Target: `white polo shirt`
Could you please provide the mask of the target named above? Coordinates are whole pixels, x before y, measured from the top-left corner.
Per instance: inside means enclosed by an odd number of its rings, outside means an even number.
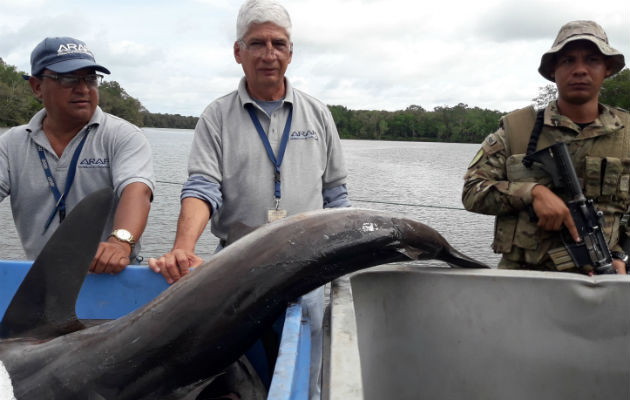
[[[211,231],[220,238],[226,239],[230,226],[236,222],[254,227],[267,223],[267,210],[275,208],[274,185],[274,167],[244,105],[252,104],[276,157],[291,104],[293,111],[288,143],[281,166],[281,193],[280,208],[286,210],[289,215],[323,208],[322,190],[346,184],[347,174],[338,133],[332,116],[326,105],[314,98],[292,87],[286,78],[286,95],[282,105],[269,116],[247,93],[244,77],[237,90],[212,102],[203,112],[196,127],[188,168],[189,177],[200,176],[219,185],[223,203],[212,216]]]

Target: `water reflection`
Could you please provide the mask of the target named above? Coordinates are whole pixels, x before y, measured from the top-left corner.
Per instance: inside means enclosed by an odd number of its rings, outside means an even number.
[[[490,249],[494,218],[464,211],[461,205],[462,179],[468,163],[478,149],[477,144],[458,144],[344,140],[342,144],[349,172],[348,183],[350,196],[353,206],[395,212],[420,221],[439,231],[454,247],[475,258],[496,266],[498,258]],[[192,130],[181,130],[145,128],[145,132],[153,151],[157,184],[148,223],[143,242],[143,256],[147,257],[160,255],[169,250],[174,240],[179,208],[179,197],[181,186],[187,176],[187,159],[193,137]],[[0,244],[4,252],[0,258],[20,259],[24,257],[13,225],[8,200],[0,203],[0,216],[4,228],[0,234]],[[213,254],[218,240],[206,229],[195,249],[201,257],[206,258]]]

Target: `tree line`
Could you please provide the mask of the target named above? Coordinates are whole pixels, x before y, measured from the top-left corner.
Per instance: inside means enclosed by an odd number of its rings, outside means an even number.
[[[432,111],[427,111],[423,107],[415,105],[409,106],[405,110],[392,112],[384,111],[350,110],[343,106],[336,105],[329,107],[342,138],[382,140],[417,141],[461,142],[478,142],[497,128],[499,119],[504,113],[494,110],[481,109],[477,107],[471,108],[465,104],[461,103],[452,107],[445,106],[436,108]]]
[[[392,112],[384,111],[350,110],[341,105],[329,106],[341,137],[348,138],[380,140],[408,140],[475,143],[481,142],[487,135],[497,129],[499,119],[505,112],[483,109],[461,103],[451,107],[447,106],[437,107],[431,112],[418,105],[411,105],[406,110]],[[630,110],[630,69],[626,68],[614,76],[604,81],[600,93],[600,102],[612,106]],[[542,108],[557,97],[557,89],[554,83],[539,88],[539,94],[531,100],[537,108]]]
[[[504,112],[473,107],[460,103],[454,106],[441,106],[429,111],[418,105],[411,105],[404,110],[394,111],[362,110],[351,110],[341,105],[333,105],[329,106],[341,137],[353,139],[452,142],[479,143],[498,127],[498,121]],[[153,127],[191,129],[195,127],[198,117],[171,114],[151,113],[135,98],[130,95],[115,81],[106,81],[99,86],[101,108],[106,112],[119,116],[141,127]],[[16,67],[6,64],[0,57],[0,126],[14,126],[27,123],[30,119],[42,106],[33,96],[29,84],[22,77],[23,72],[17,71]],[[600,94],[600,102],[613,106],[630,110],[630,70],[626,68],[618,74],[604,81]],[[540,88],[537,96],[532,99],[533,104],[540,108],[556,98],[557,90],[555,85],[551,84]]]
[[[178,114],[171,114],[151,113],[142,105],[140,101],[130,95],[115,81],[105,81],[99,87],[99,105],[104,111],[125,119],[140,127],[178,128],[185,129],[193,129],[199,117],[185,116]],[[22,76],[24,72],[17,70],[15,66],[9,65],[0,58],[0,127],[10,127],[28,123],[32,116],[44,106],[33,96],[29,83]]]

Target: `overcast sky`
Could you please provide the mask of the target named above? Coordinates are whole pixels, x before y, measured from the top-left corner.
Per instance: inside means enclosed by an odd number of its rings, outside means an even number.
[[[437,106],[452,106],[458,104],[507,111],[530,104],[540,87],[549,83],[537,73],[540,56],[549,49],[561,25],[569,20],[592,19],[601,24],[607,32],[612,45],[630,59],[630,0],[587,0],[435,0],[284,0],[293,22],[294,56],[286,75],[295,86],[331,105],[343,105],[351,109],[398,110],[414,104],[430,110]],[[198,116],[210,101],[235,89],[243,72],[232,56],[236,16],[242,0],[114,0],[102,1],[80,0],[0,0],[0,57],[20,70],[30,72],[30,52],[45,36],[71,36],[85,41],[95,54],[97,61],[111,70],[110,80],[115,80],[150,111]]]

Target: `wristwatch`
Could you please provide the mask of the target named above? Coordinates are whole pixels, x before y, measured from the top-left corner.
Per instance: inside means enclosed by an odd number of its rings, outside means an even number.
[[[626,264],[626,268],[628,265],[628,261],[630,257],[626,253],[622,252],[615,251],[611,251],[611,254],[612,258],[618,259],[622,261]]]
[[[124,229],[115,229],[110,235],[110,237],[113,237],[120,241],[128,243],[130,245],[132,252],[135,246],[135,241],[133,236],[128,230]]]

